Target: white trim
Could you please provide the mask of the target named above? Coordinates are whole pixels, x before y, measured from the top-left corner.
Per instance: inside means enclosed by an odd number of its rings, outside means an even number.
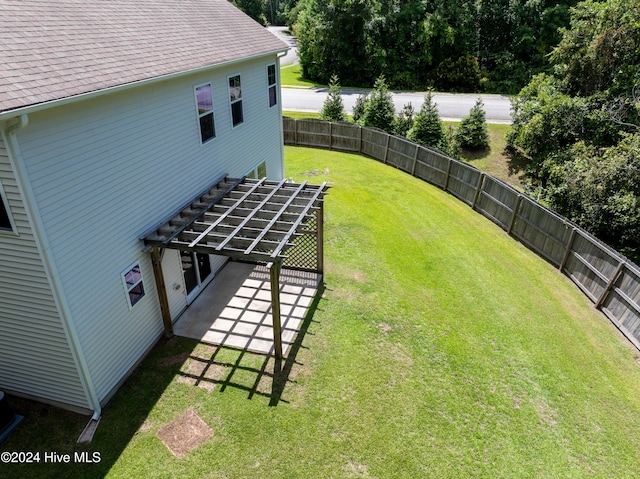
[[[271,63],[266,65],[266,69],[267,75],[266,74],[267,94],[267,103],[270,109],[277,106],[280,104],[280,90],[278,87],[278,71],[276,63]],[[270,66],[274,68],[274,72],[275,82],[272,84],[269,83],[269,70]],[[271,88],[275,88],[276,100],[272,106],[270,103],[270,92]]]
[[[196,116],[198,125],[199,139],[202,146],[211,142],[216,139],[215,110],[213,99],[213,87],[211,81],[207,81],[199,84],[194,85],[193,89],[195,102]],[[210,87],[211,103],[211,110],[205,113],[200,114],[198,104],[197,89],[208,85]],[[204,141],[202,139],[202,133],[200,123],[200,119],[204,116],[210,113],[212,114],[213,130],[213,136]]]
[[[14,218],[12,214],[10,206],[1,180],[0,181],[0,201],[6,212],[10,225],[10,229],[4,228],[0,226],[0,235],[7,236],[19,236],[17,226]],[[7,149],[8,151],[8,144]]]
[[[129,266],[121,273],[121,277],[129,310],[133,309],[133,307],[137,304],[146,296],[146,292],[144,284],[144,278],[139,260],[137,260]],[[140,278],[136,281],[130,286],[126,279],[126,275],[132,272],[137,267]],[[142,295],[133,303],[131,302],[131,298],[130,294],[137,285],[142,285]]]
[[[245,123],[245,115],[243,101],[244,97],[242,91],[242,77],[241,73],[236,73],[227,76],[227,82],[229,102],[229,108],[232,128],[236,128]],[[234,100],[231,100],[231,92],[230,79],[238,77],[240,84],[240,96]],[[233,112],[233,105],[240,102],[242,109],[242,119],[243,120],[234,125]]]

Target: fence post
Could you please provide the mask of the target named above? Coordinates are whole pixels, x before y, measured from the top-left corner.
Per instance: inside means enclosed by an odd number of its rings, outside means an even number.
[[[577,230],[575,227],[573,227],[567,245],[562,261],[560,264],[559,269],[562,273],[565,267],[572,249],[573,244],[576,236]]]
[[[333,123],[331,120],[329,123],[329,149],[332,150],[333,150]]]
[[[294,119],[294,143],[297,147],[298,145],[298,120],[296,119]]]
[[[443,189],[445,191],[447,191],[450,175],[451,171],[451,167],[453,160],[449,158],[447,158],[448,160],[447,170],[444,184]]]
[[[482,172],[479,176],[478,183],[476,189],[476,190],[472,204],[472,209],[474,209],[475,211],[476,204],[478,200],[483,186],[484,180],[486,175]]]
[[[362,127],[363,126],[359,125],[358,134],[358,152],[361,153],[362,153]]]
[[[418,154],[419,150],[419,147],[416,143],[415,147],[416,147],[415,151],[411,173],[412,176],[415,176],[415,171],[417,163]]]
[[[626,261],[622,260],[617,267],[607,285],[598,299],[595,305],[596,309],[600,309],[604,303],[612,288],[619,278],[626,263]]]
[[[387,155],[388,155],[390,139],[391,135],[387,133],[386,143],[385,147],[385,151],[383,163],[386,164],[387,162]]]
[[[516,203],[513,210],[509,225],[507,230],[508,234],[511,234],[513,227],[514,227],[517,216],[517,214],[521,204],[523,196],[520,193],[517,198]]]

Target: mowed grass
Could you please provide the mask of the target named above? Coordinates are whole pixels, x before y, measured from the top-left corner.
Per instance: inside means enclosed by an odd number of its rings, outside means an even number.
[[[635,477],[640,463],[640,370],[637,353],[566,277],[461,202],[436,188],[372,160],[333,151],[286,147],[286,174],[298,181],[329,182],[332,186],[325,205],[325,290],[305,323],[305,333],[285,365],[285,376],[272,384],[273,361],[259,355],[209,347],[179,338],[160,342],[107,407],[93,442],[85,447],[74,446],[67,430],[54,447],[48,437],[58,433],[50,412],[37,427],[29,422],[2,446],[3,450],[50,448],[60,452],[79,450],[101,452],[100,464],[4,468],[9,477],[296,478],[532,478]],[[191,406],[212,429],[212,437],[181,459],[174,457],[158,438],[159,429]],[[201,363],[218,371],[217,380],[208,383],[196,366]],[[201,387],[188,383],[194,374]]]

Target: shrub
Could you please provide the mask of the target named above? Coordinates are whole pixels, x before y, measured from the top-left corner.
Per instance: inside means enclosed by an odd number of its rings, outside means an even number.
[[[368,101],[368,94],[360,94],[356,99],[356,101],[352,111],[353,119],[356,123],[361,123],[361,121],[364,116],[365,108]]]
[[[396,118],[394,126],[394,133],[399,136],[407,136],[408,132],[414,124],[415,111],[411,103],[407,103],[409,104],[405,104],[403,108]]]
[[[408,132],[407,137],[416,142],[426,146],[440,147],[444,137],[444,133],[443,126],[438,113],[437,105],[433,102],[431,93],[430,92],[425,95],[424,103],[415,119],[413,127]]]
[[[329,91],[320,114],[320,119],[339,122],[345,120],[344,104],[341,95],[341,88],[339,84],[339,78],[335,74],[331,78],[329,85]]]
[[[368,100],[365,105],[364,112],[362,119],[363,126],[375,127],[393,134],[395,114],[395,108],[391,94],[388,89],[384,76],[382,74],[376,81],[373,89],[369,96]]]
[[[484,104],[481,99],[478,99],[470,111],[469,115],[462,119],[456,133],[456,137],[457,141],[462,148],[473,149],[481,149],[489,147],[489,137],[485,111],[483,109]]]

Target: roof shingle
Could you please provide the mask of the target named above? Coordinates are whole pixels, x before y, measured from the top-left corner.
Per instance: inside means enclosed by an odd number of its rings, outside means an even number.
[[[227,0],[65,0],[0,0],[0,112],[6,111],[135,82],[197,69],[243,58],[285,50],[287,46],[264,28],[231,5]]]

